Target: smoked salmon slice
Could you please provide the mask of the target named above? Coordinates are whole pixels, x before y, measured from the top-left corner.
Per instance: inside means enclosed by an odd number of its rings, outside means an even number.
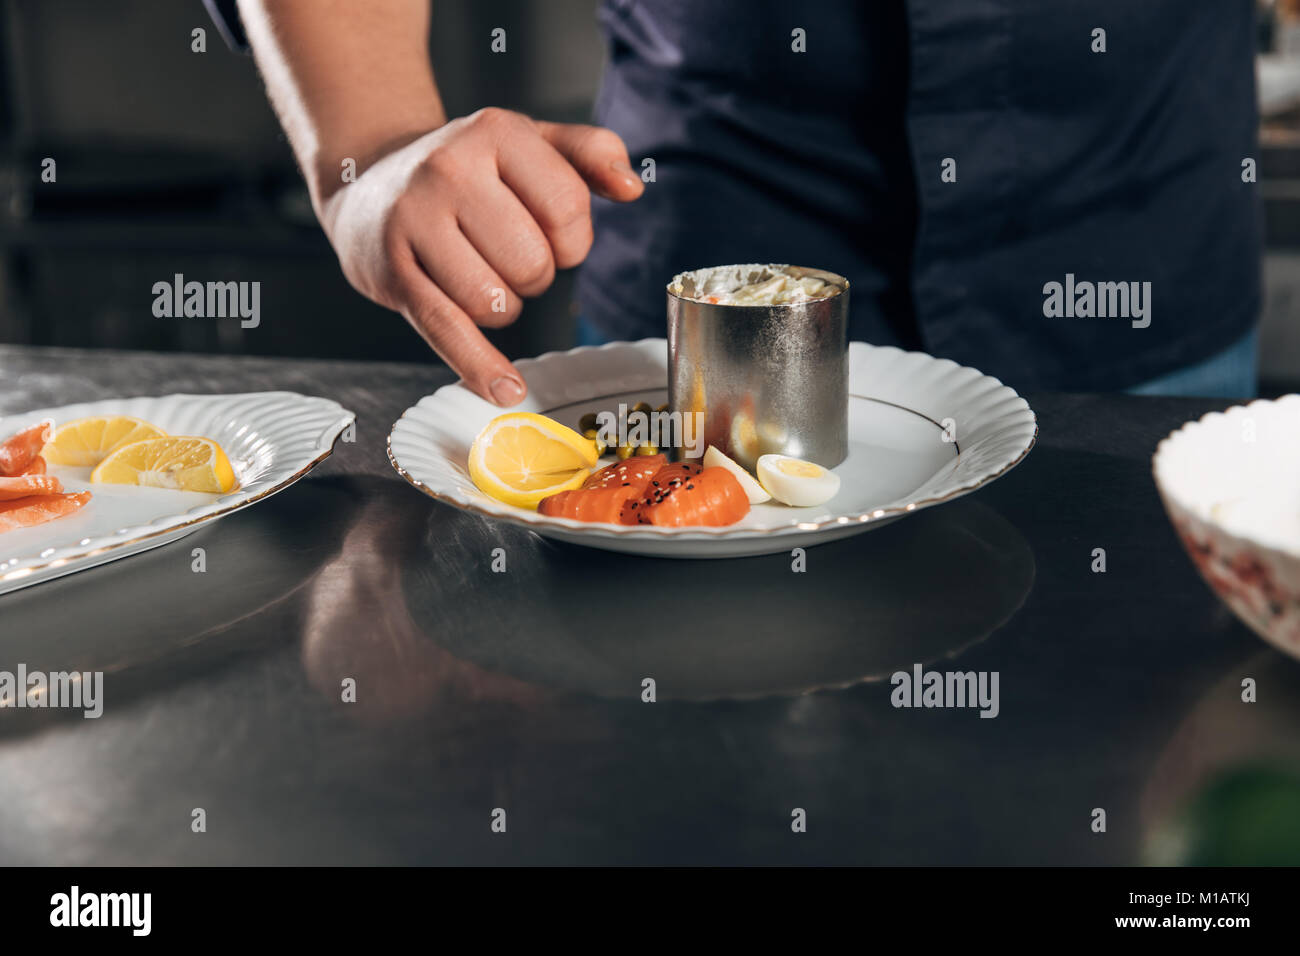
[[[641,458],[634,457],[602,469],[589,478],[583,488],[559,493],[542,500],[538,507],[540,513],[551,516],[628,525],[642,524],[669,527],[730,525],[744,517],[751,510],[748,497],[734,475],[722,467],[703,468],[698,462],[667,463],[663,454]]]
[[[38,456],[45,443],[47,432],[50,426],[48,422],[43,422],[17,433],[0,444],[0,477],[16,476],[24,472]]]
[[[653,475],[667,464],[666,456],[662,453],[650,456],[634,456],[602,468],[591,475],[584,484],[584,488],[599,488],[615,485],[621,486],[624,481],[633,484],[648,482]]]
[[[740,520],[751,510],[748,497],[739,482],[727,469],[720,467],[701,468],[700,464],[684,462],[670,465],[657,472],[640,502],[634,502],[638,523],[662,527],[707,526],[727,526]]]
[[[539,513],[554,517],[562,517],[587,522],[603,522],[619,524],[634,524],[635,511],[630,511],[627,506],[634,502],[636,496],[628,494],[630,489],[625,487],[605,487],[590,489],[578,489],[561,492],[543,499],[538,506]]]
[[[49,433],[50,422],[43,422],[22,431],[0,443],[0,532],[38,525],[77,512],[91,497],[89,492],[66,494],[59,478],[45,474],[46,462],[40,454]]]
[[[25,474],[17,477],[0,477],[0,501],[5,501],[33,495],[59,494],[63,491],[61,481],[56,477],[44,475]]]
[[[77,492],[79,493],[30,495],[23,498],[4,501],[0,501],[0,532],[38,525],[74,513],[91,499],[90,492]]]
[[[635,456],[600,469],[589,477],[582,488],[558,493],[542,500],[537,508],[540,514],[556,517],[565,517],[580,521],[636,524],[635,511],[627,506],[643,495],[653,476],[666,465],[666,456],[659,454],[651,456]]]

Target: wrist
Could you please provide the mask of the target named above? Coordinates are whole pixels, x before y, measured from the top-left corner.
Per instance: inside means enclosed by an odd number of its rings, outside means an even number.
[[[304,157],[301,163],[312,201],[318,212],[342,188],[360,177],[366,170],[385,157],[445,124],[446,120],[440,109],[435,114],[431,114],[415,122],[389,128],[368,137],[320,143],[310,156]]]

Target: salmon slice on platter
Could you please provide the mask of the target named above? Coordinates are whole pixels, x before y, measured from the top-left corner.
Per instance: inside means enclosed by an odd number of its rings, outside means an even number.
[[[30,495],[22,498],[0,501],[0,532],[35,526],[75,513],[91,499],[90,492]]]
[[[25,474],[14,477],[0,477],[0,502],[35,495],[60,494],[63,490],[61,481],[56,477],[40,474]]]
[[[51,422],[43,422],[21,431],[0,443],[0,477],[7,477],[21,474],[38,458],[51,429]]]

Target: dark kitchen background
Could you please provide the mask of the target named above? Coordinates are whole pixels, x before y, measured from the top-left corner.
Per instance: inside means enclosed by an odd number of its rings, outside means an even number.
[[[3,218],[0,227],[0,342],[273,355],[407,359],[429,354],[401,319],[351,291],[315,221],[287,144],[267,103],[252,59],[229,52],[198,0],[0,0],[0,133],[3,137]],[[450,116],[497,104],[554,120],[587,121],[604,54],[592,0],[435,0],[430,42],[435,69]],[[1259,167],[1267,221],[1266,294],[1261,346],[1263,387],[1266,394],[1300,387],[1300,212],[1300,0],[1260,1],[1260,98],[1265,118]],[[260,280],[262,321],[257,329],[242,329],[237,320],[156,319],[152,315],[152,285],[179,272],[198,280]],[[572,274],[561,274],[553,290],[528,304],[521,322],[492,336],[510,355],[524,355],[572,345]],[[495,26],[530,41],[512,43],[507,55],[491,54],[488,41]],[[57,161],[57,184],[39,181],[44,157]],[[207,52],[191,52],[191,30],[206,30]]]
[[[0,22],[0,127],[5,143],[2,168],[4,207],[0,235],[0,343],[386,359],[434,358],[400,317],[368,302],[348,286],[315,219],[290,150],[276,120],[251,57],[230,52],[199,0],[3,0]],[[602,65],[603,45],[595,18],[595,0],[506,1],[436,0],[430,46],[448,115],[461,115],[486,105],[505,106],[550,119],[587,122]],[[152,285],[179,272],[196,280],[260,280],[262,324],[243,330],[238,320],[154,319]],[[527,306],[523,321],[491,336],[512,356],[572,345],[572,273]],[[490,53],[489,38],[495,26],[531,41],[511,43],[505,55]],[[41,161],[56,159],[57,183],[40,182]],[[207,53],[191,52],[191,30],[205,29]]]

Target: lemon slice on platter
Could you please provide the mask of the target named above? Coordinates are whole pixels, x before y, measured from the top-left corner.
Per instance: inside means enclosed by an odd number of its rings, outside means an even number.
[[[580,487],[598,461],[596,444],[569,428],[540,414],[516,412],[495,417],[472,443],[468,463],[469,475],[479,489],[493,498],[518,507],[534,509],[543,498],[556,493]]]
[[[170,436],[135,442],[121,447],[106,457],[91,473],[92,483],[122,484],[211,493],[227,493],[237,485],[234,471],[225,453],[216,442],[203,437]]]
[[[48,464],[82,467],[96,466],[113,451],[137,441],[165,437],[165,431],[143,420],[127,416],[110,415],[82,418],[68,422],[58,427],[42,449],[41,454]]]

